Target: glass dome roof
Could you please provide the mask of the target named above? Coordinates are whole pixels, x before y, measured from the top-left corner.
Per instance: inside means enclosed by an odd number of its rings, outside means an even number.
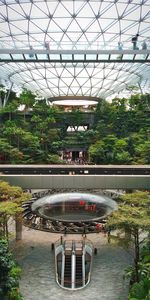
[[[132,49],[131,38],[139,33],[138,45],[141,50],[142,41],[146,41],[148,48],[150,48],[150,41],[149,37],[150,29],[150,0],[106,0],[102,1],[96,0],[78,0],[74,1],[66,0],[49,0],[45,1],[35,0],[0,0],[0,49],[35,49],[39,50],[45,49],[49,51],[53,50],[74,49],[79,50],[90,49],[94,50],[101,49],[118,49],[118,42],[122,43],[124,49]],[[40,55],[38,61],[33,62],[0,62],[0,79],[2,83],[9,87],[13,84],[14,89],[26,88],[45,98],[66,97],[73,96],[102,97],[110,99],[113,96],[125,94],[128,90],[128,86],[135,85],[145,92],[150,92],[150,63],[114,62],[96,62],[86,62],[80,61],[80,55],[76,62],[46,62],[40,61]]]

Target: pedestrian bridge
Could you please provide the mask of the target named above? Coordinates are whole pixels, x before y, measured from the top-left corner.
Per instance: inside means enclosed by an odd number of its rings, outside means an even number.
[[[43,62],[74,63],[105,62],[115,62],[119,63],[124,62],[138,62],[142,63],[146,62],[150,62],[150,45],[149,41],[145,42],[145,43],[137,41],[135,45],[130,41],[124,43],[113,41],[115,42],[91,42],[93,43],[75,41],[77,42],[63,42],[57,41],[45,42],[44,45],[42,41],[32,41],[32,44],[30,46],[24,41],[15,41],[15,45],[8,41],[3,40],[0,45],[0,62]]]
[[[150,62],[150,49],[143,49],[135,50],[127,49],[123,50],[113,49],[93,49],[95,50],[87,49],[83,50],[73,49],[59,49],[54,50],[46,49],[18,49],[6,48],[8,49],[0,48],[0,62],[44,62],[73,63],[81,62],[82,63],[90,63],[88,62],[97,63],[102,62],[115,63],[113,62],[121,63],[128,62],[137,63],[141,63]]]
[[[24,189],[52,189],[50,188],[59,189],[95,189],[150,189],[150,165],[144,166],[134,165],[136,166],[128,165],[71,165],[0,165],[0,169],[1,179],[7,181],[11,184],[20,186]]]
[[[9,182],[10,184],[20,186],[24,189],[48,189],[52,188],[57,189],[74,189],[72,188],[81,189],[92,189],[96,188],[103,189],[150,189],[150,175],[4,175],[0,178]]]

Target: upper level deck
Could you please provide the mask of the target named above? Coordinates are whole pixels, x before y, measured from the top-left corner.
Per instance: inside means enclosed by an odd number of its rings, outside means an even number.
[[[10,184],[20,186],[24,189],[52,189],[50,188],[59,189],[82,189],[86,190],[91,189],[131,189],[150,189],[150,165],[141,166],[123,165],[83,165],[0,165],[0,173],[1,179],[9,182]]]
[[[0,174],[31,174],[36,175],[41,174],[46,175],[50,174],[55,175],[88,175],[150,175],[150,165],[81,165],[77,164],[75,165],[71,164],[67,165],[48,165],[50,164],[44,165],[13,165],[1,164],[0,167]]]

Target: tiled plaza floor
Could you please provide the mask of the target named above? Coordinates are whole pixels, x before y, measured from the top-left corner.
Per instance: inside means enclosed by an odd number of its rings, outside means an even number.
[[[25,300],[104,300],[127,300],[128,288],[128,283],[123,280],[124,268],[129,265],[131,258],[130,254],[126,250],[107,243],[107,237],[104,237],[103,234],[88,234],[86,238],[90,239],[98,250],[97,255],[94,255],[92,273],[91,282],[86,288],[76,291],[68,291],[63,289],[58,286],[55,280],[54,257],[54,253],[51,249],[51,244],[60,238],[60,235],[56,234],[37,231],[24,228],[23,235],[23,240],[12,244],[13,250],[18,262],[22,268],[22,274],[20,284],[20,288]],[[81,235],[68,235],[66,239],[82,239]]]

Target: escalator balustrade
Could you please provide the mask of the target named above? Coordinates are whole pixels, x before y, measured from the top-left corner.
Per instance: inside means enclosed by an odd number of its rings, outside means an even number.
[[[62,238],[61,240],[56,242],[55,245],[55,258],[56,276],[56,280],[59,285],[60,286],[65,289],[70,289],[72,290],[84,288],[90,281],[91,271],[92,260],[93,254],[93,249],[94,249],[92,244],[90,240],[85,239],[81,241],[62,241]]]

